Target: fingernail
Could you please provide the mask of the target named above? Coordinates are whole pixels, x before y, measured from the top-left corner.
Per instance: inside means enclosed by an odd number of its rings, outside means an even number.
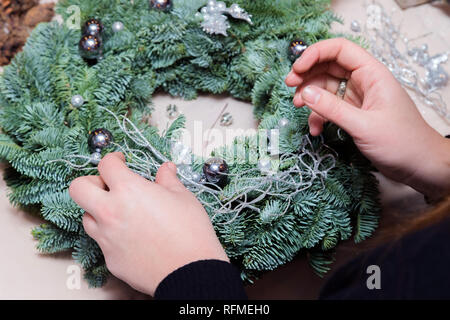
[[[299,64],[302,58],[302,56],[301,56],[295,60],[294,64]]]
[[[315,104],[319,101],[320,97],[320,91],[317,89],[311,86],[306,86],[302,92],[302,97],[304,101],[308,104]]]
[[[175,164],[171,162],[168,162],[167,165],[170,170],[175,173],[177,172],[177,168]]]

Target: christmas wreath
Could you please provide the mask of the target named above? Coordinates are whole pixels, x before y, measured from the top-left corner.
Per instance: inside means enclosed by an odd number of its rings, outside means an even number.
[[[205,206],[219,238],[231,260],[242,269],[242,278],[250,281],[261,272],[274,269],[291,260],[301,251],[307,254],[314,269],[320,274],[327,271],[332,260],[332,253],[339,241],[351,238],[358,242],[370,236],[377,226],[379,209],[377,182],[371,164],[361,155],[348,135],[334,125],[327,125],[321,137],[308,136],[309,108],[296,109],[291,102],[295,91],[284,84],[284,78],[306,45],[331,37],[330,24],[339,20],[329,9],[329,0],[270,0],[223,2],[200,0],[96,0],[61,0],[57,9],[66,23],[41,24],[35,29],[24,48],[4,71],[0,79],[0,157],[9,163],[4,175],[11,203],[39,214],[46,222],[32,231],[40,251],[50,253],[71,250],[73,257],[85,270],[85,277],[92,286],[101,286],[109,273],[98,245],[84,231],[82,225],[83,210],[72,201],[68,193],[70,182],[80,175],[97,174],[96,165],[103,154],[115,150],[124,151],[129,168],[152,180],[160,164],[186,153],[182,145],[175,143],[178,130],[184,126],[184,117],[178,117],[162,135],[146,121],[152,110],[148,106],[153,93],[158,90],[193,100],[199,92],[225,93],[253,104],[255,117],[260,120],[259,130],[269,130],[268,148],[262,157],[256,145],[267,142],[256,136],[238,137],[231,145],[215,150],[208,161],[188,154],[193,163],[179,165],[179,177]],[[73,18],[74,7],[81,10],[82,30],[68,27],[66,22]],[[274,151],[275,139],[279,147]]]

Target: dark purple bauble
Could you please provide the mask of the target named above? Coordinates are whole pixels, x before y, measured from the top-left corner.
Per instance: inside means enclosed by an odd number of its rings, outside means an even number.
[[[88,142],[89,148],[90,148],[92,152],[99,152],[104,148],[108,147],[113,140],[113,138],[111,132],[103,128],[99,128],[101,129],[97,129],[90,133]]]
[[[151,10],[152,9],[163,11],[167,11],[171,9],[172,7],[172,1],[170,0],[149,0]]]
[[[101,21],[97,19],[93,18],[91,18],[85,23],[82,29],[82,34],[85,35],[95,35],[100,36],[104,29],[104,27]]]
[[[288,53],[289,57],[289,59],[293,62],[300,57],[303,53],[308,47],[308,45],[302,40],[297,40],[299,39],[292,41],[290,44]]]
[[[219,158],[210,158],[204,163],[203,170],[204,175],[208,183],[210,183],[222,188],[226,185],[228,181],[228,177],[229,169],[227,163],[223,159]]]
[[[97,59],[101,57],[102,55],[102,41],[100,37],[99,36],[91,35],[83,35],[79,43],[79,48],[80,54],[83,58],[91,60],[92,59]]]

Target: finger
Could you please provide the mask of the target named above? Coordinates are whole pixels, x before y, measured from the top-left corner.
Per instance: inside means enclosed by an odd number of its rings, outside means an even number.
[[[117,185],[122,184],[130,179],[134,174],[127,166],[125,162],[125,156],[120,152],[114,152],[106,155],[99,163],[97,167],[101,177],[108,187],[112,189]]]
[[[296,87],[300,85],[303,81],[303,77],[302,77],[293,70],[291,70],[287,76],[285,80],[286,85],[290,87]]]
[[[184,186],[178,178],[177,175],[177,169],[176,165],[171,162],[165,162],[159,169],[156,176],[155,182],[160,185],[166,188],[173,190],[180,190],[184,189]]]
[[[83,222],[83,227],[85,231],[89,236],[95,240],[96,237],[98,233],[98,225],[96,221],[92,215],[86,212],[83,217],[82,224]]]
[[[303,101],[314,111],[319,115],[334,123],[352,135],[357,135],[362,130],[364,130],[364,121],[365,123],[364,111],[349,104],[328,91],[319,87],[313,86],[307,86],[302,92]]]
[[[100,187],[98,181],[93,183],[94,179],[89,176],[87,177],[79,177],[72,181],[69,187],[69,193],[74,202],[78,204],[83,210],[90,212],[95,215],[100,204],[107,203],[108,192],[104,190]]]
[[[322,63],[315,65],[309,70],[302,74],[298,74],[293,70],[289,73],[285,81],[288,86],[293,87],[300,85],[306,81],[319,75],[324,74],[340,79],[349,79],[352,73],[346,70],[336,62],[332,61],[328,62]]]
[[[308,121],[310,129],[310,134],[313,136],[318,136],[322,133],[324,124],[328,121],[327,120],[315,112],[313,111],[310,115]]]
[[[99,188],[105,190],[107,189],[107,187],[103,180],[100,176],[92,175],[88,176],[86,176],[85,179],[86,179],[90,182],[95,185]]]
[[[297,88],[294,98],[293,102],[295,106],[300,107],[306,106],[302,96],[302,92],[305,87],[311,85],[319,87],[334,93],[337,91],[339,84],[339,80],[325,74],[322,74],[308,80],[303,84]]]
[[[307,48],[300,58],[294,63],[293,68],[296,73],[301,74],[306,72],[312,68],[315,64],[331,61],[335,61],[343,68],[347,71],[353,72],[363,66],[368,65],[376,61],[365,49],[348,40],[341,38],[337,38],[335,39],[331,39],[318,42]]]

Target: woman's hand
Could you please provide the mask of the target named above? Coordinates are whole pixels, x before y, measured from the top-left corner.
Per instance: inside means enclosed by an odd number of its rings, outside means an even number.
[[[148,294],[153,295],[159,283],[171,272],[191,262],[210,259],[229,261],[215,233],[206,211],[192,193],[186,189],[176,176],[176,166],[172,163],[165,163],[158,171],[155,182],[151,182],[133,172],[127,167],[122,153],[110,153],[97,165],[101,176],[88,176],[75,179],[70,186],[69,192],[74,201],[86,211],[82,221],[87,234],[97,241],[104,255],[108,269],[116,276],[138,290]]]
[[[309,47],[295,63],[286,80],[287,86],[298,87],[294,99],[294,106],[301,107],[306,105],[313,110],[309,120],[311,134],[317,136],[322,132],[324,122],[330,121],[338,125],[351,135],[361,152],[385,175],[394,180],[407,184],[430,197],[439,197],[450,191],[450,140],[444,138],[424,121],[410,97],[384,65],[362,48],[345,39],[332,39],[317,43]],[[338,98],[335,94],[342,79],[348,80],[347,89],[344,100]]]

